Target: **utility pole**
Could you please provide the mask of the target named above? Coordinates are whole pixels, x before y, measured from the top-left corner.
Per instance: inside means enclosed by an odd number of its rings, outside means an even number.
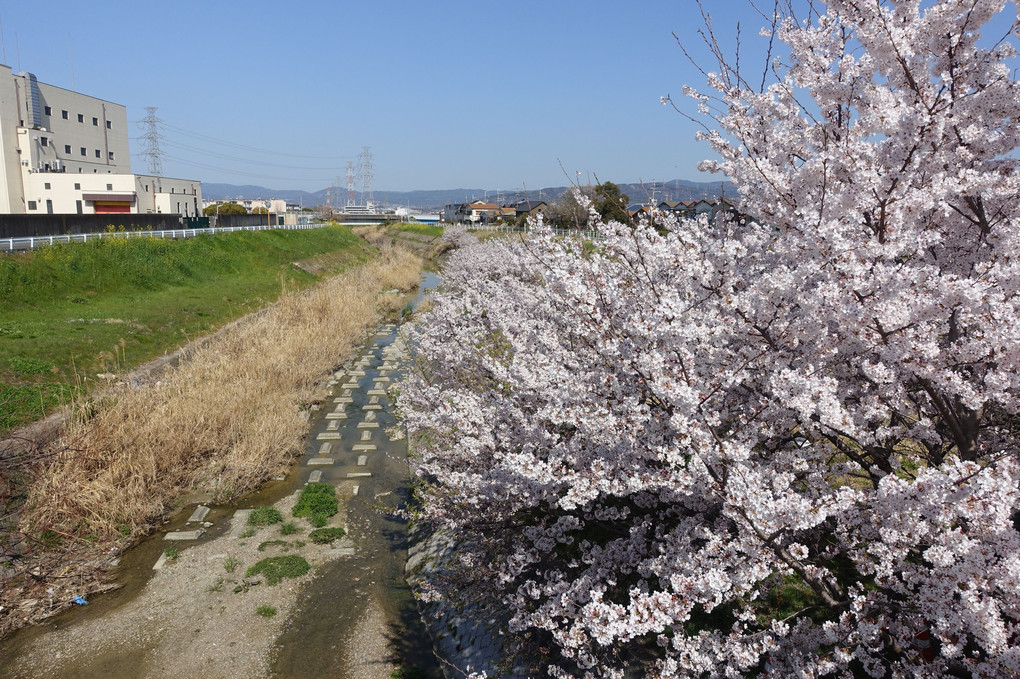
[[[146,143],[145,149],[141,152],[141,156],[145,158],[148,164],[149,175],[156,177],[163,177],[162,158],[164,154],[160,148],[160,143],[162,136],[159,130],[159,125],[163,123],[155,114],[157,107],[145,107],[147,115],[140,123],[145,131],[142,137]]]

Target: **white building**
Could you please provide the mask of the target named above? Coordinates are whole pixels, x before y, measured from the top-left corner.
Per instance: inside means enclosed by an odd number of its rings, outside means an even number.
[[[200,181],[131,174],[126,107],[41,82],[29,73],[14,74],[9,66],[0,65],[0,213],[46,214],[51,213],[167,213],[198,217],[202,203]]]

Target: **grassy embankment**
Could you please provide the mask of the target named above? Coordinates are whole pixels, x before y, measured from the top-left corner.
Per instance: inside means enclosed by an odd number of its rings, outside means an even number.
[[[315,388],[340,362],[351,356],[383,313],[395,313],[403,302],[392,295],[378,296],[379,290],[411,289],[418,283],[422,261],[407,251],[389,248],[363,265],[322,281],[308,290],[286,294],[263,312],[219,332],[180,364],[164,371],[159,380],[138,385],[124,384],[104,392],[97,402],[81,401],[64,436],[39,453],[39,461],[24,470],[20,491],[6,494],[6,534],[0,524],[0,548],[16,549],[19,567],[0,582],[0,632],[44,615],[21,609],[17,616],[6,614],[47,586],[56,588],[59,601],[69,586],[83,593],[101,586],[96,575],[116,549],[149,531],[183,493],[197,489],[220,501],[232,499],[284,471],[300,450],[307,427],[303,409],[315,397]],[[353,243],[347,251],[352,261],[366,256],[366,249]],[[337,231],[346,242],[349,231]]]
[[[242,232],[178,241],[109,238],[83,244],[57,245],[29,253],[0,257],[0,432],[39,418],[81,390],[90,391],[106,375],[126,370],[180,346],[278,298],[283,288],[304,288],[318,281],[318,273],[332,273],[368,259],[370,251],[346,228],[332,227],[303,231]]]

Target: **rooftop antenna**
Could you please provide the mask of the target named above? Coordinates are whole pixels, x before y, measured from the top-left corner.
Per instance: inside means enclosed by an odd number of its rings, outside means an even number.
[[[147,160],[150,176],[163,177],[162,158],[164,154],[161,150],[159,143],[162,138],[158,126],[163,123],[155,114],[157,107],[145,107],[146,117],[140,121],[140,125],[144,126],[145,132],[142,137],[146,143],[146,148],[139,154]]]

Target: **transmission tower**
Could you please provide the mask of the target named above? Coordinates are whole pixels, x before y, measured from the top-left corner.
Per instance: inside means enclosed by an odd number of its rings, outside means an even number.
[[[362,152],[358,155],[359,165],[359,172],[362,182],[362,199],[367,207],[375,202],[372,190],[373,168],[373,159],[369,146],[364,146]]]
[[[347,197],[346,206],[353,206],[356,204],[355,191],[355,173],[353,161],[348,161],[347,166],[346,180],[347,192]]]
[[[140,123],[146,132],[141,136],[146,142],[146,146],[140,155],[148,162],[148,168],[150,176],[163,177],[162,158],[165,154],[160,148],[160,142],[163,137],[159,131],[159,125],[164,123],[156,115],[157,107],[145,107],[146,116]]]

